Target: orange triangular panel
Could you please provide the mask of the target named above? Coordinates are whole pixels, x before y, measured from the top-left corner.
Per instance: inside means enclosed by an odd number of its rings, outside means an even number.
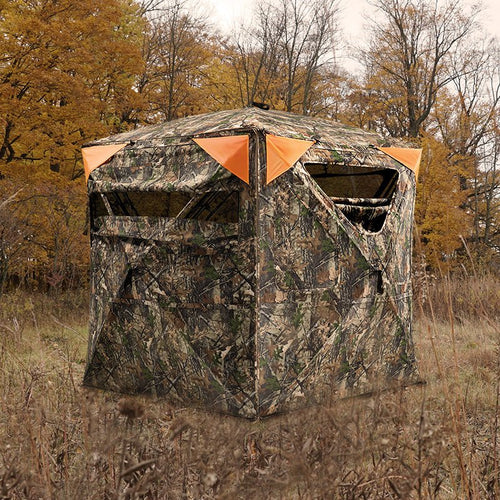
[[[86,179],[87,181],[91,172],[109,160],[112,156],[125,147],[129,143],[120,143],[111,145],[95,146],[82,148],[82,154]]]
[[[274,179],[289,169],[314,143],[313,141],[301,140],[282,137],[271,135],[266,135],[266,151],[267,171],[266,180],[268,185]]]
[[[408,148],[384,147],[379,147],[378,149],[386,154],[390,156],[410,169],[414,171],[416,177],[418,177],[418,173],[422,154],[422,149]]]
[[[249,182],[249,135],[235,135],[233,136],[228,136],[209,138],[193,138],[193,140],[213,158],[225,168],[248,184]]]

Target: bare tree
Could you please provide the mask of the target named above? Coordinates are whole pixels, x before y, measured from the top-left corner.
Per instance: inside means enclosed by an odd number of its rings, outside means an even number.
[[[291,112],[295,106],[294,99],[302,93],[301,108],[302,113],[308,114],[308,104],[314,80],[318,73],[321,66],[333,61],[333,41],[335,33],[335,18],[337,14],[337,6],[336,2],[321,0],[312,1],[302,0],[282,0],[279,5],[283,27],[283,36],[282,45],[285,58],[286,85],[284,92],[285,109]]]
[[[500,251],[500,132],[497,126],[488,142],[484,147],[485,152],[481,164],[475,169],[473,181],[473,191],[470,196],[474,219],[473,246],[480,260],[484,263],[489,263],[490,259],[496,258],[498,263],[498,256]]]
[[[259,4],[256,9],[256,26],[242,27],[236,38],[228,49],[234,53],[230,57],[231,64],[234,69],[242,105],[251,105],[253,101],[267,102],[274,99],[273,88],[279,80],[280,70],[282,63],[282,57],[280,51],[280,42],[282,35],[282,24],[278,18],[279,14],[273,6],[266,6]]]
[[[473,217],[472,247],[483,251],[491,248],[493,228],[498,225],[498,195],[499,181],[498,174],[499,140],[498,117],[500,101],[500,50],[496,39],[483,42],[478,40],[470,46],[462,47],[453,54],[450,65],[455,76],[446,91],[442,91],[432,116],[437,132],[450,151],[449,162],[456,166],[461,190],[467,192],[467,197],[463,207]]]
[[[449,107],[447,114],[447,121],[442,120],[439,115],[436,116],[440,132],[447,146],[459,155],[477,155],[479,147],[487,137],[493,124],[500,101],[500,48],[496,40],[483,41],[479,40],[469,46],[461,47],[451,57],[450,65],[452,74],[451,87],[454,98],[454,106]]]
[[[161,12],[165,7],[165,0],[141,0],[138,2],[139,6],[139,11],[140,15],[147,16],[151,16],[156,13]]]
[[[322,70],[327,68],[330,74],[334,59],[334,40],[337,32],[336,21],[338,10],[337,1],[317,0],[280,0],[276,2],[266,0],[259,3],[256,10],[255,23],[251,28],[243,28],[232,45],[234,54],[232,61],[240,91],[240,97],[243,103],[248,104],[255,100],[270,100],[274,106],[279,106],[288,111],[299,111],[305,114],[310,112],[315,86],[322,76]]]
[[[463,3],[459,0],[429,2],[420,0],[373,0],[373,4],[384,17],[381,23],[373,23],[371,43],[368,50],[364,52],[365,62],[371,76],[377,75],[378,84],[383,88],[386,76],[391,94],[403,102],[406,122],[405,133],[412,138],[418,136],[435,103],[439,91],[456,78],[455,68],[450,65],[450,57],[454,51],[466,42],[469,35],[473,32],[477,7],[470,13],[464,12]]]
[[[338,14],[338,8],[336,2],[318,2],[314,7],[313,17],[314,15],[313,31],[307,45],[305,63],[305,71],[302,107],[302,114],[309,114],[311,99],[311,94],[315,78],[319,77],[322,68],[327,65],[331,65],[334,61],[335,38],[337,34],[336,18]]]
[[[144,70],[137,84],[138,91],[148,101],[149,109],[146,121],[171,120],[183,114],[182,110],[192,113],[197,111],[196,92],[199,87],[203,69],[206,64],[208,32],[206,22],[201,16],[197,16],[190,11],[187,0],[173,0],[164,6],[148,24],[148,31],[145,36],[142,50],[144,62]]]

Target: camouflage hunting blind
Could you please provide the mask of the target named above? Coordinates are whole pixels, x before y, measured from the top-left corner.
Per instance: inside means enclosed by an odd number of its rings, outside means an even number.
[[[320,119],[252,108],[190,117],[117,135],[88,144],[83,151],[90,200],[92,289],[88,359],[84,380],[86,385],[128,393],[152,393],[176,402],[207,407],[242,416],[255,417],[300,407],[347,392],[361,393],[392,381],[415,377],[415,362],[411,331],[411,301],[410,268],[415,181],[421,150],[383,147],[380,136]]]

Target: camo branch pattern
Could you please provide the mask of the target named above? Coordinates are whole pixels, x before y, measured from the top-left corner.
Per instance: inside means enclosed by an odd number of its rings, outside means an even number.
[[[196,405],[250,418],[264,416],[350,394],[360,393],[400,381],[411,382],[418,378],[411,332],[411,290],[410,275],[415,176],[410,170],[369,145],[384,143],[379,136],[323,120],[252,108],[191,117],[96,141],[93,145],[129,141],[129,145],[92,173],[87,186],[91,197],[131,191],[190,194],[193,207],[208,193],[238,193],[237,223],[187,218],[183,209],[176,217],[132,216],[99,213],[91,207],[92,231],[91,235],[92,287],[88,360],[84,384],[129,393],[151,393],[183,405]],[[368,169],[390,168],[398,172],[396,188],[387,207],[377,206],[376,200],[333,199],[326,195],[306,169],[308,162],[364,167]],[[245,184],[210,158],[191,138],[239,133],[250,134],[250,185]],[[265,133],[317,141],[290,170],[266,186]],[[369,217],[386,217],[380,231],[369,231],[356,221],[364,218],[363,204],[373,204]]]

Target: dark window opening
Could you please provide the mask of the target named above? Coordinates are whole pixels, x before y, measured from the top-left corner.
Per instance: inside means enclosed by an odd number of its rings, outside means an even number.
[[[99,194],[95,194],[90,197],[90,210],[93,218],[109,215],[109,212],[105,204],[103,197],[103,195]]]
[[[237,223],[239,215],[239,191],[225,192],[221,191],[205,193],[201,195],[195,195],[179,192],[157,192],[137,191],[117,192],[99,193],[93,194],[90,199],[90,205],[94,228],[97,218],[108,215],[121,216],[158,217],[192,219],[222,223]]]
[[[377,232],[383,227],[398,180],[398,171],[391,169],[379,169],[347,166],[331,164],[306,164],[306,169],[324,192],[353,224],[370,232]]]
[[[131,191],[127,192],[112,192],[104,194],[108,200],[114,215],[121,216],[167,217],[176,217],[192,198],[191,194],[178,192],[159,192],[137,191]]]
[[[384,292],[384,286],[383,282],[382,271],[381,270],[378,270],[376,271],[377,275],[377,293],[379,294],[383,294]]]
[[[391,198],[396,186],[398,175],[398,171],[391,169],[378,169],[358,167],[353,167],[331,164],[306,164],[306,168],[309,173],[316,181],[327,195],[332,198]]]

